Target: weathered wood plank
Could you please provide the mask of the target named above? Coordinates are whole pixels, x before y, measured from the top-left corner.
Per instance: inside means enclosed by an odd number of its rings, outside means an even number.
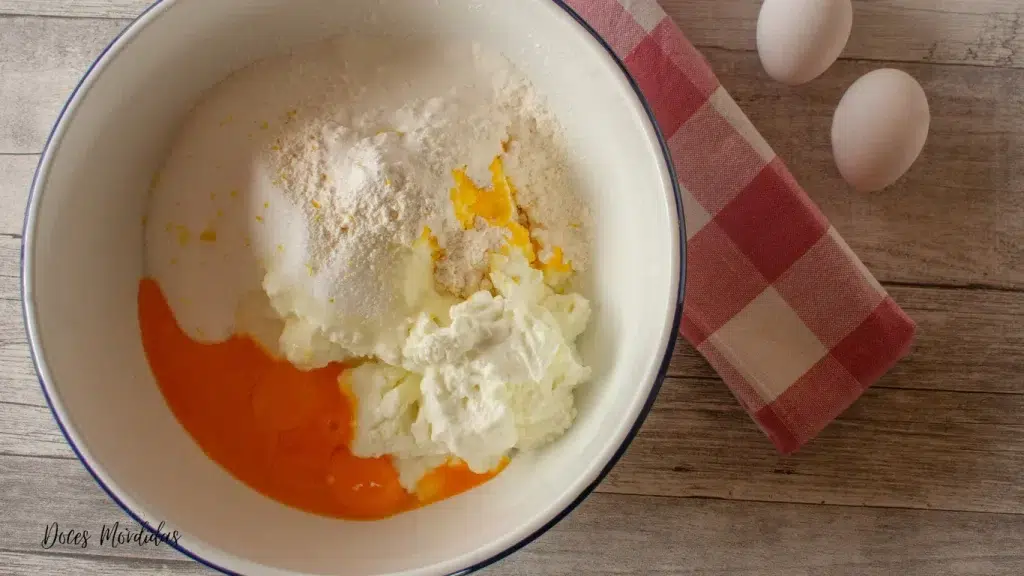
[[[777,501],[872,506],[1024,513],[1024,396],[872,389],[800,452],[788,458],[780,457],[727,391],[716,381],[671,378],[664,386],[654,410],[631,448],[600,489],[620,493],[687,497],[700,496],[742,500]]]
[[[894,388],[1024,394],[1024,315],[1024,293],[987,290],[940,289],[905,286],[887,286],[891,295],[918,324],[917,340],[912,352],[878,383],[877,387]],[[715,373],[699,354],[683,341],[676,347],[668,373],[673,376],[715,377]]]
[[[132,576],[213,576],[217,573],[189,560],[166,561],[130,558],[124,558],[48,553],[22,553],[0,550],[0,563],[4,568],[4,574],[11,576],[37,576],[47,574],[73,574],[77,576],[115,576],[119,575]]]
[[[756,575],[841,575],[1019,574],[1024,567],[1024,516],[766,503],[744,503],[696,499],[675,499],[595,494],[568,518],[531,545],[485,572],[494,575],[647,574]],[[0,487],[14,505],[0,530],[3,546],[0,561],[13,574],[147,574],[156,573],[207,574],[196,566],[174,560],[181,557],[165,548],[94,548],[42,552],[39,543],[45,522],[56,521],[69,528],[97,530],[105,522],[128,520],[105,496],[76,462],[0,456],[0,468],[11,472],[0,477]]]
[[[33,406],[45,406],[45,402],[29,352],[29,348],[24,336],[24,332],[19,325],[19,334],[14,338],[10,338],[5,329],[0,328],[0,364],[0,403],[14,403]],[[8,301],[0,301],[0,309],[7,309],[15,307]]]
[[[878,384],[883,387],[972,391],[1024,394],[1024,304],[1024,294],[992,291],[966,290],[933,290],[910,287],[888,287],[891,294],[919,324],[917,341],[911,355],[902,361]]]
[[[19,284],[20,272],[20,249],[21,243],[19,239],[0,236],[0,402],[12,402],[24,404],[42,406],[44,402],[29,353],[26,333],[24,328]]]
[[[29,358],[28,345],[22,341],[14,344],[4,343],[0,344],[0,370],[4,370],[10,367],[12,371],[0,373],[0,404],[7,403],[12,403],[31,406],[45,407],[45,401],[33,366]]]
[[[25,155],[0,155],[0,235],[21,235],[23,226],[25,209],[33,175],[39,159],[37,154]]]
[[[67,19],[21,17],[0,17],[0,104],[0,153],[39,153],[59,112],[82,75],[95,58],[123,27],[126,22],[117,20]]]
[[[0,0],[0,14],[84,18],[106,18],[121,19],[134,18],[152,4],[154,0],[4,0]]]
[[[20,306],[21,299],[20,288],[20,261],[21,239],[0,236],[0,301],[12,301]],[[11,317],[18,314],[19,310],[4,308],[0,317]]]
[[[186,563],[187,558],[166,545],[141,547],[137,545],[123,546],[98,545],[103,524],[111,526],[116,522],[133,529],[138,527],[99,487],[78,460],[62,460],[4,455],[0,457],[0,493],[4,494],[5,520],[0,526],[0,549],[34,553],[55,553],[128,558],[146,558],[154,560],[179,560]],[[89,547],[84,548],[59,544],[44,550],[42,543],[46,527],[55,521],[61,530],[90,531]]]
[[[1016,0],[854,0],[854,27],[842,58],[915,62],[927,62],[993,66],[1024,67],[1024,6]],[[660,0],[661,4],[680,26],[695,46],[756,51],[756,24],[761,2],[754,0]]]
[[[7,454],[29,456],[42,456],[53,458],[76,459],[69,445],[59,430],[49,407],[0,402],[0,420],[4,425],[0,430],[0,454]]]
[[[931,512],[887,511],[876,509],[743,503],[742,507],[730,502],[684,499],[655,499],[594,495],[567,522],[495,568],[493,574],[535,575],[618,574],[790,576],[889,575],[1017,574],[1024,566],[1019,550],[1022,521],[1020,516],[969,515]],[[989,521],[999,525],[986,532]]]
[[[1016,0],[855,0],[855,25],[843,58],[965,64],[984,66],[1024,66],[1024,10]],[[759,0],[660,0],[663,7],[683,29],[696,46],[725,48],[732,50],[756,50],[755,31],[760,4]],[[134,18],[150,4],[150,0],[0,0],[0,14],[105,18]]]

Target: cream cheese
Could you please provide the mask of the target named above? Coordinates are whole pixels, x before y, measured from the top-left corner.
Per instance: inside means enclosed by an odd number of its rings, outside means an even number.
[[[579,294],[556,295],[543,281],[543,273],[530,267],[518,251],[511,257],[493,256],[491,279],[497,294],[482,290],[450,308],[446,319],[421,312],[403,346],[401,366],[377,362],[364,363],[343,376],[343,383],[355,397],[358,408],[352,450],[359,457],[392,456],[404,487],[412,492],[425,472],[450,459],[463,460],[474,472],[483,473],[495,469],[512,451],[537,449],[564,433],[575,419],[574,389],[590,377],[590,369],[581,363],[574,342],[585,328],[590,316],[590,303]]]

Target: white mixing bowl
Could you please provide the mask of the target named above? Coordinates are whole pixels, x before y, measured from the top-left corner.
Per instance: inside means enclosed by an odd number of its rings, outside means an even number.
[[[23,288],[29,339],[45,393],[68,441],[103,488],[137,521],[182,532],[178,547],[194,559],[229,573],[354,575],[462,573],[480,567],[513,552],[561,519],[589,493],[624,451],[653,402],[673,346],[682,308],[683,239],[680,198],[666,147],[637,88],[606,45],[558,0],[163,0],[143,14],[101,56],[69,100],[46,147],[32,189],[24,237]],[[352,522],[315,516],[279,504],[246,487],[205,456],[168,409],[144,358],[137,317],[137,294],[143,267],[143,216],[149,180],[161,162],[179,123],[202,92],[238,68],[296,45],[349,31],[442,35],[500,50],[526,71],[560,117],[584,176],[584,187],[595,218],[595,243],[589,282],[595,314],[581,350],[595,370],[595,378],[578,392],[579,418],[566,435],[548,448],[515,460],[497,479],[458,497],[382,521]]]

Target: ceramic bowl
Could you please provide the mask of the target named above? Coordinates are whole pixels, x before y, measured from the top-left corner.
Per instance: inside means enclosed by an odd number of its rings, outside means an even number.
[[[69,443],[104,490],[138,522],[182,534],[176,545],[186,555],[223,572],[260,575],[417,575],[463,573],[484,566],[520,548],[568,514],[591,491],[625,450],[652,404],[669,360],[681,314],[684,261],[681,203],[667,148],[637,87],[605,43],[561,2],[550,0],[347,0],[162,0],[148,10],[105,50],[70,98],[46,146],[32,188],[24,236],[23,291],[30,344],[46,396]],[[168,409],[148,367],[140,339],[136,298],[144,268],[143,223],[148,186],[185,114],[205,91],[234,70],[302,43],[354,31],[437,36],[480,44],[505,54],[529,75],[563,123],[594,219],[595,242],[588,282],[595,313],[580,350],[596,376],[577,393],[579,417],[571,429],[548,448],[516,458],[498,478],[461,496],[378,522],[353,522],[316,516],[284,506],[246,487],[204,455]]]

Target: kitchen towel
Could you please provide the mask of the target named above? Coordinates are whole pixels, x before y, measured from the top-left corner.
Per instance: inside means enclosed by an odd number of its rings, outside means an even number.
[[[705,60],[654,0],[565,0],[567,4],[605,40],[622,60],[644,94],[669,145],[682,192],[687,234],[687,276],[682,335],[707,359],[780,452],[791,454],[815,436],[909,351],[916,325],[897,305],[830,224],[722,86]]]

